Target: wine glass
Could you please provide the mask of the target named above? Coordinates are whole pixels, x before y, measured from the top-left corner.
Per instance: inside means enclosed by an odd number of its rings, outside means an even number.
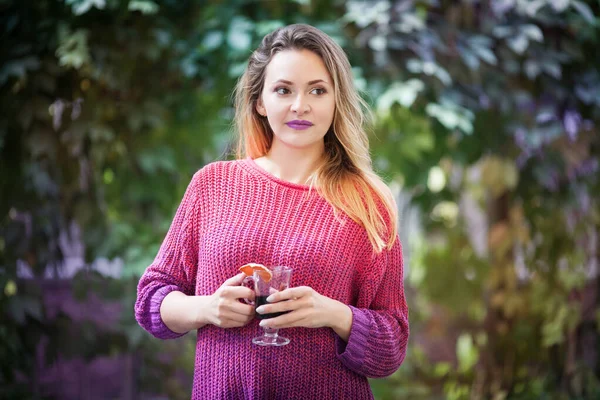
[[[253,285],[256,297],[255,298],[255,308],[269,303],[265,300],[272,294],[287,289],[289,286],[292,272],[292,268],[285,266],[276,266],[270,267],[271,275],[267,274],[262,271],[255,270],[252,276],[249,276],[244,279],[244,284],[249,281],[253,281]],[[279,329],[263,327],[263,335],[253,338],[252,342],[257,345],[264,346],[283,346],[289,343],[290,339],[279,336],[278,333]],[[258,319],[265,319],[274,318],[287,312],[277,312],[279,313],[256,314]]]

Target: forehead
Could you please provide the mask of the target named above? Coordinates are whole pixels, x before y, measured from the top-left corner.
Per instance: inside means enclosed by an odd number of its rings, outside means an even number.
[[[280,79],[288,80],[298,84],[307,82],[318,79],[321,79],[331,83],[331,78],[323,61],[319,55],[309,50],[284,50],[275,54],[266,69],[266,83],[268,84]]]

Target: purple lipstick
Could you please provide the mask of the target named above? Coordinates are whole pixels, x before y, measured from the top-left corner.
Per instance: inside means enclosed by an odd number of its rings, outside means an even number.
[[[302,120],[294,120],[286,123],[286,125],[293,129],[298,130],[304,130],[309,128],[314,125],[310,121]]]

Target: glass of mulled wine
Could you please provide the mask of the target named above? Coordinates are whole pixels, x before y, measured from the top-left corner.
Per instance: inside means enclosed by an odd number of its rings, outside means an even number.
[[[272,294],[289,288],[292,271],[292,268],[284,266],[276,266],[263,269],[254,269],[252,276],[245,277],[245,283],[252,280],[252,285],[255,292],[255,308],[269,303],[265,300]],[[279,336],[278,329],[264,327],[262,336],[254,337],[252,341],[255,345],[266,346],[283,346],[289,343],[290,339]],[[277,312],[279,313],[256,314],[258,319],[267,319],[276,317],[286,312]]]

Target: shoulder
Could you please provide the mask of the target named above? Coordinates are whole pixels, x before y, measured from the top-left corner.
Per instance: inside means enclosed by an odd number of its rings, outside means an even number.
[[[245,170],[243,167],[243,160],[232,160],[230,161],[216,161],[207,164],[195,172],[189,184],[188,189],[194,196],[202,198],[205,200],[209,198],[217,198],[224,193],[232,194],[236,193],[246,187],[247,179]]]
[[[204,166],[195,173],[192,179],[192,182],[205,184],[210,182],[212,180],[218,180],[225,177],[230,177],[232,172],[240,169],[241,160],[231,160],[227,161],[217,161],[209,163]]]
[[[195,175],[204,176],[209,176],[222,173],[229,170],[234,169],[239,167],[240,160],[222,160],[218,161],[210,162],[197,171]]]

